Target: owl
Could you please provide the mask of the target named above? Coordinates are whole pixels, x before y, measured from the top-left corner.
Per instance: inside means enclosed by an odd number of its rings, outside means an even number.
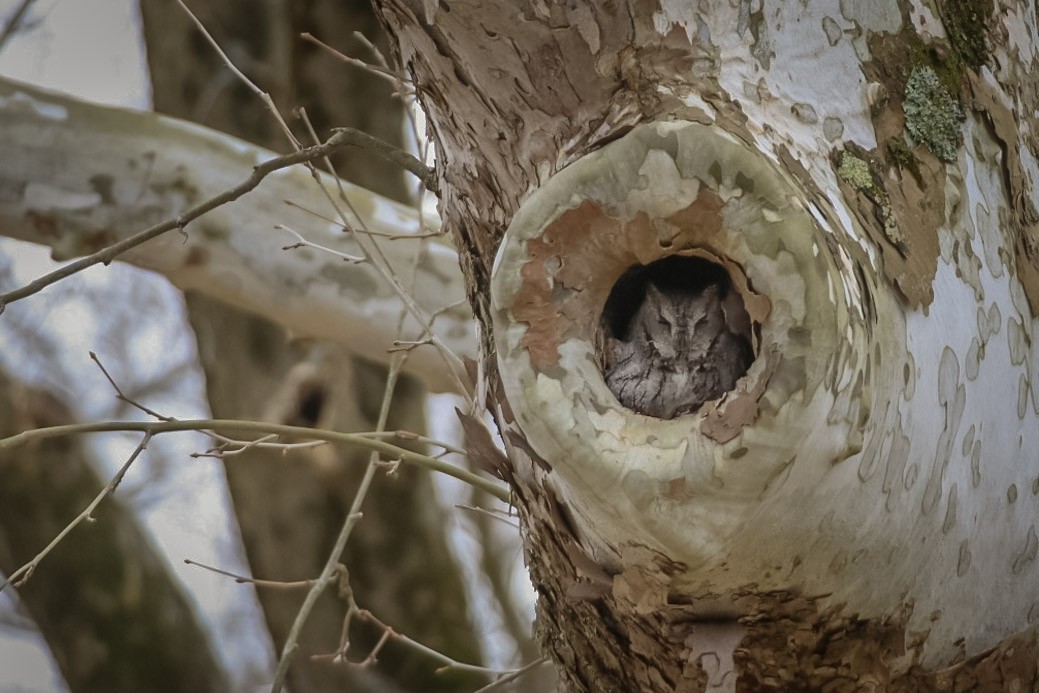
[[[644,298],[632,315],[624,333],[607,338],[605,372],[607,386],[625,407],[646,415],[668,420],[695,411],[705,402],[714,399],[731,390],[753,360],[749,318],[737,296],[727,284],[710,283],[696,291],[670,287],[663,290],[650,280],[646,285]]]

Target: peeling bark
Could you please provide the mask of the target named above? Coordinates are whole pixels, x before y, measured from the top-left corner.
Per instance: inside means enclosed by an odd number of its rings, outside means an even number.
[[[1034,621],[1039,578],[1032,549],[1039,499],[1023,493],[1039,475],[1029,451],[1039,443],[1035,233],[1039,36],[1034,3],[848,3],[702,4],[631,2],[579,6],[441,3],[428,15],[417,1],[385,0],[379,6],[430,119],[440,165],[443,224],[456,240],[476,317],[485,328],[483,350],[489,402],[507,441],[532,576],[539,593],[539,631],[573,690],[863,690],[1009,690],[1036,686]],[[754,362],[730,395],[670,421],[633,412],[614,397],[595,357],[596,334],[610,289],[627,268],[678,253],[723,261],[760,328]]]

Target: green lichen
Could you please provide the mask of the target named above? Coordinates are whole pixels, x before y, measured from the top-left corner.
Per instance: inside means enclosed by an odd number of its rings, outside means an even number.
[[[869,165],[866,161],[847,152],[843,153],[837,172],[842,179],[854,188],[869,195],[878,200],[884,195],[875,182],[870,171]]]
[[[987,62],[989,51],[986,31],[989,20],[994,11],[992,0],[946,0],[942,5],[941,12],[943,23],[951,44],[959,59],[965,64],[975,70]]]
[[[886,145],[886,149],[889,162],[904,170],[908,170],[913,177],[922,188],[924,185],[920,171],[919,163],[912,151],[902,138],[899,136],[890,140]]]
[[[903,256],[906,254],[906,239],[896,221],[886,192],[873,176],[870,163],[866,160],[845,150],[842,155],[837,170],[838,176],[852,187],[866,195],[876,206],[876,218],[880,222],[884,234],[888,239]]]
[[[925,145],[935,156],[944,161],[950,162],[956,160],[956,151],[960,142],[960,125],[965,116],[959,104],[941,82],[933,69],[929,67],[915,67],[911,73],[906,84],[903,108],[905,115],[906,127],[913,140]]]

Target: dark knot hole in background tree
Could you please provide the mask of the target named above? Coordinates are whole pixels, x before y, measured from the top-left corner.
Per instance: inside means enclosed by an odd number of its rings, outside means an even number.
[[[667,420],[694,412],[706,402],[717,398],[732,389],[754,359],[751,336],[751,322],[740,294],[733,286],[728,272],[720,265],[698,257],[670,256],[647,265],[633,266],[616,282],[606,303],[600,325],[603,337],[600,358],[607,385],[623,406],[642,414]]]

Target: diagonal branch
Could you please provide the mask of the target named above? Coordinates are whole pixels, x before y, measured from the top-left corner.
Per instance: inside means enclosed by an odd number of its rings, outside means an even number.
[[[344,137],[344,144],[365,149],[408,171],[421,180],[426,189],[439,196],[439,190],[435,170],[427,166],[416,157],[360,130],[340,127],[333,128],[333,132]]]
[[[254,167],[251,175],[239,184],[193,207],[176,217],[156,224],[121,241],[111,244],[96,252],[65,265],[37,279],[22,287],[0,295],[0,315],[7,305],[35,294],[53,284],[97,264],[108,264],[126,252],[169,231],[177,229],[183,232],[188,223],[219,207],[236,200],[255,189],[267,176],[275,171],[320,158],[354,143],[348,133],[338,132],[322,144],[307,147],[292,153],[270,159]]]
[[[295,161],[206,128],[150,113],[93,105],[0,78],[0,227],[0,235],[50,246],[56,259],[92,256],[79,262],[107,262],[117,254],[106,247],[125,241],[145,227],[158,233],[150,242],[134,246],[117,258],[159,272],[180,289],[195,292],[268,318],[298,338],[326,339],[348,346],[353,353],[388,365],[402,298],[383,278],[383,265],[346,263],[339,257],[305,248],[285,251],[285,234],[274,229],[278,223],[296,230],[309,242],[351,256],[362,251],[356,235],[344,233],[326,197],[305,169],[291,166],[270,172],[256,194],[245,194],[197,219],[181,234],[165,233],[202,201],[202,192],[232,189],[257,164],[268,166]],[[407,318],[405,340],[422,341],[428,335],[459,358],[475,358],[477,339],[455,251],[442,239],[428,239],[415,270],[413,300],[418,309]],[[405,237],[436,231],[436,219],[425,225],[414,210],[347,183],[340,182],[350,207],[365,217],[365,229],[380,236]],[[435,391],[456,391],[460,388],[437,347],[426,346],[413,350],[404,369]],[[411,243],[384,246],[389,266],[406,266],[415,252]],[[347,147],[350,136],[343,133],[331,141]],[[321,175],[322,184],[339,188],[340,183]],[[322,149],[289,157],[319,156]],[[415,315],[436,316],[431,324]]]
[[[88,505],[85,509],[81,512],[40,551],[29,561],[13,572],[0,584],[0,593],[9,585],[19,587],[29,580],[38,566],[68,534],[85,521],[94,521],[93,513],[104,499],[113,494],[122,481],[130,467],[145,449],[153,434],[146,431],[141,441],[126,461],[112,478]]]

